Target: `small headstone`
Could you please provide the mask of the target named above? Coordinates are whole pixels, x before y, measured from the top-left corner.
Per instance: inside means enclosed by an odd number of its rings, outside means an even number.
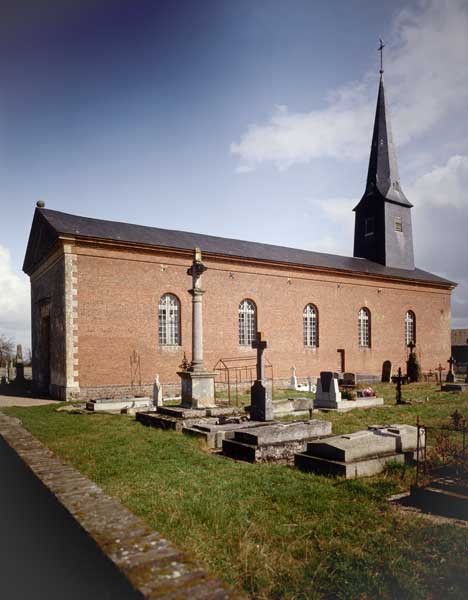
[[[356,383],[356,377],[355,373],[347,372],[345,372],[343,376],[343,385],[349,387],[355,387]]]
[[[392,365],[391,361],[387,360],[383,362],[382,369],[382,373],[381,382],[385,382],[386,383],[390,382],[391,378]]]
[[[290,383],[289,388],[295,390],[297,389],[298,382],[297,381],[296,370],[295,366],[292,366],[291,371]]]
[[[335,408],[342,399],[341,392],[339,391],[338,380],[338,373],[334,372],[321,372],[318,383],[315,402],[314,406],[316,407]]]
[[[316,393],[317,389],[317,386],[315,382],[314,384],[313,378],[310,376],[307,377],[308,387],[308,392],[311,393]]]
[[[153,403],[154,407],[163,406],[162,391],[162,387],[159,378],[159,374],[157,374],[154,381],[153,388]]]
[[[24,381],[24,366],[22,348],[21,344],[17,344],[16,363],[16,377],[15,381],[20,382]]]
[[[263,336],[263,332],[257,332],[256,340],[252,344],[252,348],[257,349],[257,378],[251,389],[251,400],[250,419],[254,421],[266,421],[273,420],[274,416],[273,412],[272,393],[270,386],[265,385],[264,366],[264,360],[263,353],[267,346],[267,343]]]

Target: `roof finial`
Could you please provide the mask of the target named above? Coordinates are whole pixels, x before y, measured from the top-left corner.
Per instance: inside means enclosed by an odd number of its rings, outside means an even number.
[[[378,50],[380,53],[380,74],[381,76],[384,72],[383,67],[383,49],[385,46],[384,42],[382,38],[379,38],[380,44]]]
[[[45,202],[43,200],[39,200],[36,202],[36,206],[39,208],[44,208],[45,206]]]

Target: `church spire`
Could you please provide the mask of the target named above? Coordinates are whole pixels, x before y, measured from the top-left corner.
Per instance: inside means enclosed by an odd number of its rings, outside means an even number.
[[[406,269],[414,269],[414,263],[411,218],[410,210],[412,206],[401,189],[395,149],[385,95],[383,76],[383,55],[384,42],[380,39],[380,78],[365,194],[354,209],[356,213],[355,225],[354,256],[368,259],[390,267]]]
[[[412,206],[406,198],[402,190],[400,185],[396,154],[392,133],[388,108],[386,104],[383,76],[383,70],[381,67],[379,87],[373,132],[367,179],[366,192],[368,194],[376,190],[387,200],[391,202],[395,202],[407,206]]]

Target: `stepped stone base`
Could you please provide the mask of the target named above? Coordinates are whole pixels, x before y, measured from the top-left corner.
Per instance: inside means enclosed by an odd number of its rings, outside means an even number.
[[[202,421],[197,421],[183,427],[181,431],[185,434],[197,437],[203,439],[209,448],[216,449],[222,448],[223,439],[231,439],[234,437],[236,430],[265,426],[271,424],[271,422],[268,423],[256,421],[245,421],[236,423],[228,422],[220,425],[217,418],[215,424],[209,423],[207,418]]]
[[[262,427],[246,428],[235,431],[233,439],[224,439],[222,443],[223,453],[227,457],[252,463],[256,462],[265,463],[274,462],[286,464],[292,464],[295,453],[304,451],[306,445],[310,440],[329,435],[331,431],[331,423],[319,420],[312,420],[289,423],[266,424]]]
[[[411,462],[417,449],[417,428],[409,425],[392,425],[387,427],[372,426],[366,431],[361,431],[346,435],[330,437],[325,440],[308,443],[305,452],[296,454],[294,461],[296,466],[306,472],[350,478],[373,475],[382,471],[388,461]],[[420,448],[425,444],[424,437],[420,437]]]
[[[136,420],[144,425],[166,430],[174,430],[196,435],[193,431],[184,431],[184,429],[190,429],[195,424],[199,425],[203,424],[209,427],[220,425],[220,420],[224,418],[236,417],[240,418],[240,413],[239,409],[231,407],[215,407],[198,409],[179,406],[157,407],[156,412],[144,411],[140,411],[136,412]],[[213,439],[212,436],[206,435],[209,446]]]
[[[349,463],[316,457],[300,453],[295,455],[294,459],[294,463],[300,470],[317,474],[333,476],[342,476],[348,479],[374,475],[382,471],[386,463],[390,461],[405,462],[405,456],[402,454],[392,454],[385,456],[371,458]]]

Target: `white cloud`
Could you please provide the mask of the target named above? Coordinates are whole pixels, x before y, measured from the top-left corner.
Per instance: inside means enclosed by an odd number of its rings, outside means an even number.
[[[466,65],[468,54],[468,3],[464,0],[432,0],[420,2],[415,8],[402,10],[396,17],[387,47],[386,66],[387,95],[391,98],[397,141],[405,143],[429,130],[454,111],[462,110],[461,119],[468,99],[468,72]],[[251,125],[237,143],[231,143],[231,152],[252,167],[265,162],[272,162],[281,170],[293,164],[308,162],[320,157],[329,157],[341,159],[362,159],[369,153],[370,133],[376,97],[376,71],[363,77],[361,81],[351,83],[329,94],[328,105],[324,108],[304,113],[290,113],[286,106],[277,106],[268,123]]]
[[[325,215],[333,221],[339,223],[344,223],[348,224],[350,219],[352,216],[351,210],[355,207],[359,200],[359,198],[355,199],[342,197],[338,198],[334,198],[325,200],[320,200],[318,204],[323,211]],[[315,206],[317,203],[315,200],[313,202]]]
[[[30,296],[29,285],[27,277],[16,273],[12,269],[10,253],[7,248],[0,246],[0,332],[14,339],[19,343],[30,345],[29,337],[30,321]]]
[[[455,155],[449,158],[448,162],[444,165],[440,166],[434,166],[432,170],[418,179],[413,186],[407,187],[408,195],[421,206],[429,205],[434,206],[449,206],[461,209],[468,207],[468,156]]]

